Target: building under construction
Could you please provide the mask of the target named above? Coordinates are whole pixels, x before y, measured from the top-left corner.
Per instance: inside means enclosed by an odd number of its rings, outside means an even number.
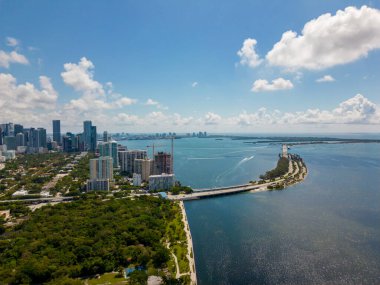
[[[153,170],[155,175],[159,175],[163,173],[169,174],[173,174],[172,155],[169,153],[163,152],[159,152],[155,154],[154,155],[154,166]]]

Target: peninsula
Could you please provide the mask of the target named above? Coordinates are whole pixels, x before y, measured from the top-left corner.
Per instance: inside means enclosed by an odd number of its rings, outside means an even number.
[[[246,184],[216,188],[194,189],[193,193],[176,195],[168,195],[168,198],[172,200],[195,200],[203,198],[206,198],[223,195],[227,195],[244,192],[256,192],[276,190],[281,190],[288,186],[296,184],[305,179],[308,170],[302,158],[296,154],[289,154],[285,153],[285,149],[283,149],[283,153],[279,159],[276,168],[270,171],[266,172],[266,174],[260,176],[260,180],[256,181],[251,181]]]

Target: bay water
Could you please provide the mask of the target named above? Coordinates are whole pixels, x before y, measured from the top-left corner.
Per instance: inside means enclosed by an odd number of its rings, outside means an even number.
[[[210,284],[380,284],[380,144],[361,144],[315,144],[294,146],[290,151],[301,155],[306,163],[309,173],[303,182],[280,191],[272,191],[256,193],[245,193],[185,202],[186,209],[194,243],[195,259],[199,285]],[[175,141],[175,175],[182,184],[198,188],[235,185],[258,179],[259,175],[275,167],[281,148],[281,144],[254,144],[241,140],[233,140],[226,138],[222,140],[188,138]],[[144,141],[127,141],[128,148],[144,148],[152,142]],[[166,140],[154,142],[165,150],[170,150],[170,142]]]

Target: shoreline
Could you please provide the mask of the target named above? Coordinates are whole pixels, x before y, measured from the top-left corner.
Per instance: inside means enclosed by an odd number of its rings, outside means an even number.
[[[187,257],[189,261],[190,277],[190,284],[192,285],[196,285],[197,283],[196,271],[195,262],[195,257],[194,253],[193,246],[192,238],[189,225],[188,223],[187,216],[183,201],[179,201],[179,205],[181,209],[182,215],[182,221],[184,225],[184,229],[186,234],[187,242]]]
[[[201,191],[195,191],[189,194],[185,194],[173,195],[169,194],[168,197],[169,200],[178,201],[185,201],[196,200],[206,198],[210,198],[221,195],[228,195],[235,194],[243,192],[248,192],[252,193],[266,191],[278,190],[282,190],[290,186],[298,183],[302,181],[306,178],[308,171],[306,165],[303,161],[293,160],[289,160],[289,168],[287,173],[281,176],[271,180],[261,180],[260,183],[258,182],[234,186],[217,188],[206,189]],[[295,163],[294,168],[293,170],[293,163]]]

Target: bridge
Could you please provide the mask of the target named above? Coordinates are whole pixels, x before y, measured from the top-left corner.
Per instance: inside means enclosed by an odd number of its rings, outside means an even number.
[[[251,184],[235,185],[235,186],[215,188],[203,189],[194,190],[194,192],[190,194],[171,195],[167,195],[170,200],[193,200],[210,197],[224,195],[234,194],[238,193],[252,191],[250,190],[266,189],[268,185],[273,184],[273,182],[267,182],[269,183],[257,184]]]
[[[223,195],[227,195],[250,191],[254,190],[258,191],[263,190],[267,190],[268,186],[283,182],[285,181],[285,177],[274,181],[266,181],[265,183],[257,184],[247,184],[237,185],[226,187],[213,188],[195,189],[193,193],[187,194],[172,195],[168,195],[168,199],[173,200],[194,200],[211,197]],[[288,172],[285,176],[289,176],[294,178],[297,174],[301,174],[303,179],[307,172],[306,166],[304,164],[296,161],[294,168],[291,158],[289,161],[289,168]]]

